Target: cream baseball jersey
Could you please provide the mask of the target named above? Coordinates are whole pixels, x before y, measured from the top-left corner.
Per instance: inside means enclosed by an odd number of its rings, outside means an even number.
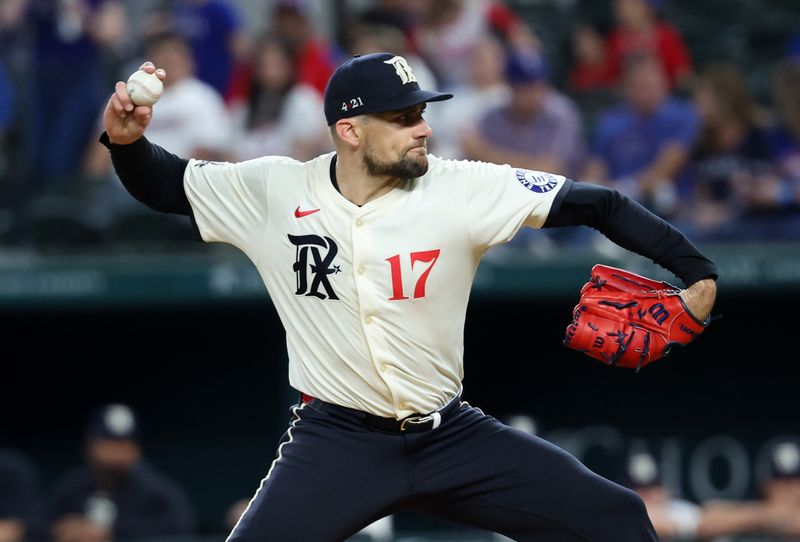
[[[470,288],[481,256],[489,247],[510,240],[521,226],[541,227],[564,180],[562,176],[486,163],[444,160],[429,155],[429,170],[423,177],[402,183],[383,196],[359,207],[338,193],[331,180],[332,152],[304,163],[282,157],[266,157],[234,164],[190,160],[184,178],[184,187],[202,238],[208,242],[228,242],[239,248],[256,264],[286,330],[290,383],[295,389],[328,402],[396,419],[437,410],[460,392],[463,375],[463,331]]]

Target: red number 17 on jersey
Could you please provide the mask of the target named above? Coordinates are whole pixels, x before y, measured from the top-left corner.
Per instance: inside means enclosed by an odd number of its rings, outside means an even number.
[[[429,264],[419,277],[414,288],[414,298],[424,298],[426,294],[425,288],[428,277],[440,254],[440,249],[415,252],[410,253],[411,270],[413,271],[415,263],[420,262]],[[389,300],[399,300],[410,299],[404,293],[402,280],[401,259],[399,254],[386,259],[390,263],[393,295]]]

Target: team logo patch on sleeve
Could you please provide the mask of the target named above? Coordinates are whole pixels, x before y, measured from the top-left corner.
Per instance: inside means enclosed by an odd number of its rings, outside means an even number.
[[[522,186],[531,191],[539,193],[547,193],[558,185],[557,177],[548,173],[521,169],[516,170],[516,177]]]

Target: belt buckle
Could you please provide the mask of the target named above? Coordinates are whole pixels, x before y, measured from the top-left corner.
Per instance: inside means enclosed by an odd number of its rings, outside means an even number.
[[[432,422],[430,429],[436,429],[441,423],[441,415],[438,411],[425,416],[412,416],[402,420],[400,426],[400,431],[405,432],[415,425],[421,425],[430,422]],[[407,424],[412,424],[411,426],[407,426]]]

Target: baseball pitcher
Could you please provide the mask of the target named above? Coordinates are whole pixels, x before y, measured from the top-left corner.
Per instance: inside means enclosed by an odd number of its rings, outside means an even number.
[[[214,163],[175,156],[145,139],[145,129],[158,106],[133,106],[121,81],[106,107],[102,142],[110,151],[116,171],[131,195],[156,210],[190,216],[204,242],[227,242],[242,250],[258,269],[286,330],[290,384],[299,392],[290,425],[256,493],[227,540],[231,542],[342,541],[383,516],[410,509],[506,535],[520,541],[563,542],[643,542],[657,539],[639,496],[593,473],[569,454],[543,439],[512,429],[462,400],[464,322],[470,289],[479,260],[490,247],[509,241],[521,227],[541,228],[581,225],[596,228],[622,247],[650,258],[678,276],[688,288],[682,290],[611,268],[595,268],[568,327],[565,343],[610,365],[638,368],[665,355],[673,343],[688,343],[704,330],[716,295],[716,267],[683,234],[630,199],[610,189],[548,173],[488,163],[446,160],[427,154],[426,144],[432,132],[424,117],[426,103],[450,99],[453,95],[421,90],[406,60],[391,53],[351,57],[334,72],[325,91],[325,113],[336,151],[305,162],[273,155],[241,163]],[[141,69],[164,78],[165,72],[146,62]]]

